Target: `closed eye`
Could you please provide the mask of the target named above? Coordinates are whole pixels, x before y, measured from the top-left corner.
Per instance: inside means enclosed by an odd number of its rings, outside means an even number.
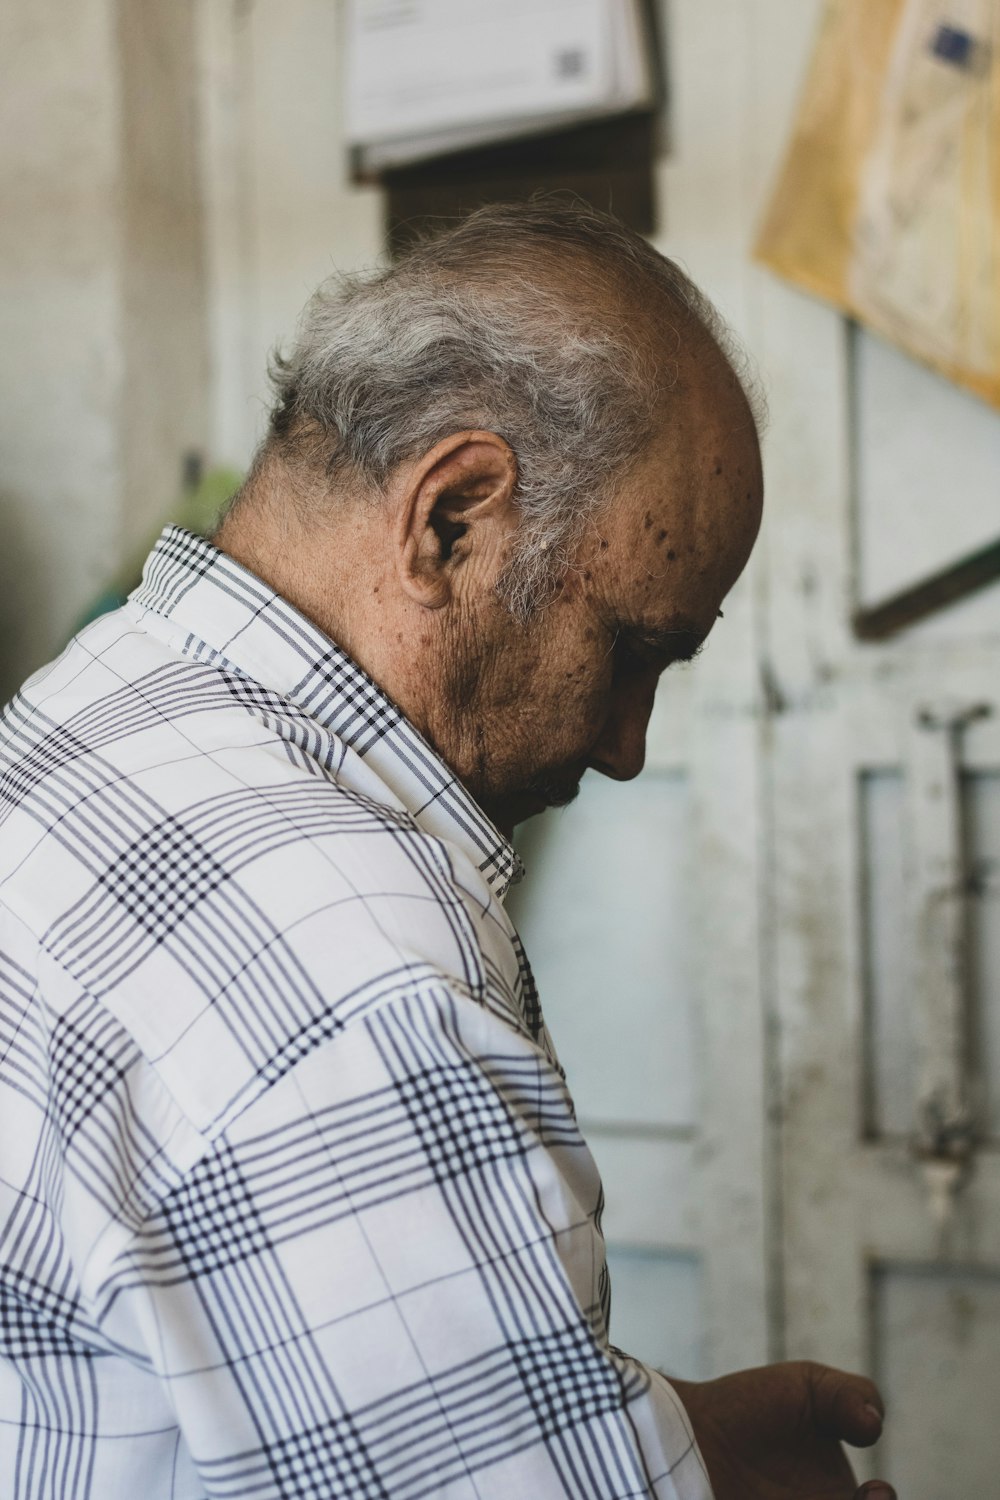
[[[628,631],[626,639],[628,652],[641,660],[662,670],[676,663],[692,661],[702,650],[704,642],[695,632],[687,629],[645,631],[632,629]]]

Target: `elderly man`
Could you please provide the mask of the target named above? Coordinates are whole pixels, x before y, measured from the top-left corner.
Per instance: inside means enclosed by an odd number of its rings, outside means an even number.
[[[881,1429],[880,1397],[868,1381],[810,1365],[783,1365],[699,1385],[672,1383],[609,1344],[599,1176],[583,1141],[503,895],[520,868],[508,838],[518,820],[572,798],[586,769],[627,780],[642,768],[645,731],[660,673],[697,652],[746,561],[760,523],[761,480],[756,429],[733,347],[713,310],[680,271],[613,220],[580,207],[488,208],[376,276],[328,282],[308,306],[292,356],[275,364],[277,399],[265,443],[213,543],[168,528],[128,606],[90,627],[8,706],[0,737],[0,1017],[2,1024],[3,1321],[0,1325],[0,1491],[19,1500],[241,1497],[659,1500],[843,1500],[856,1492],[839,1440],[872,1443]]]

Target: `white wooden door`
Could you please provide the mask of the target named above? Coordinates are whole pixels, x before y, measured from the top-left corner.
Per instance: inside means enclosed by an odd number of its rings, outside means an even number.
[[[869,603],[1000,535],[1000,417],[821,309],[819,338],[807,353],[797,330],[775,318],[772,349],[789,399],[775,420],[800,423],[812,391],[795,398],[806,364],[820,357],[832,374],[823,416],[811,415],[799,483],[786,470],[774,501],[769,536],[769,652],[778,705],[769,767],[773,863],[770,883],[782,1102],[782,1202],[786,1351],[870,1369],[883,1386],[892,1417],[875,1463],[910,1500],[1000,1493],[1000,1426],[995,1419],[1000,1378],[1000,606],[995,588],[877,647],[853,641],[847,623],[853,595]],[[807,476],[827,469],[835,483],[812,487]]]

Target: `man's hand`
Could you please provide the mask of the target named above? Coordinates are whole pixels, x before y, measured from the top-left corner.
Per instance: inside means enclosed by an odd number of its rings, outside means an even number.
[[[876,1442],[882,1431],[883,1403],[872,1381],[803,1360],[739,1372],[713,1381],[695,1383],[671,1381],[689,1414],[717,1500],[895,1500],[890,1487],[871,1482],[859,1489],[840,1441],[864,1448]]]

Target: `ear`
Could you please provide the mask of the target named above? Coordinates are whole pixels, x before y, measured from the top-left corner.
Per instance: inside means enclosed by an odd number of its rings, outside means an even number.
[[[439,608],[451,601],[456,587],[479,586],[490,589],[503,564],[517,519],[513,496],[517,474],[516,459],[507,441],[488,431],[466,431],[446,437],[413,464],[401,466],[389,485],[389,500],[395,517],[394,534],[397,573],[405,593],[426,608]]]

